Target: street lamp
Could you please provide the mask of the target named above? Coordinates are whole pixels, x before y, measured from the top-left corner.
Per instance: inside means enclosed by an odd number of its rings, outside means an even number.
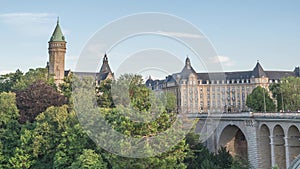
[[[282,88],[280,87],[281,96],[282,108],[282,112],[284,112],[284,106],[283,101]]]
[[[263,91],[264,105],[264,112],[266,112],[266,106],[265,93],[264,89],[265,89],[263,86]]]

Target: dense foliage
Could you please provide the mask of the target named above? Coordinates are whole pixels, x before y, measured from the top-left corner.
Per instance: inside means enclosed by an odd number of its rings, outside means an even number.
[[[278,111],[296,111],[300,110],[300,78],[298,77],[288,77],[281,80],[281,83],[272,84],[270,87],[271,92],[272,90],[273,96],[277,101],[277,107]]]
[[[257,86],[259,87],[254,88],[252,92],[252,93],[247,96],[246,104],[250,109],[251,107],[252,111],[259,112],[268,112],[275,111],[275,105],[272,99],[269,94],[269,93],[266,89],[261,87],[262,86]]]
[[[36,69],[29,69],[29,71],[28,72],[24,74],[19,70],[18,70],[14,73],[4,74],[6,75],[0,75],[0,92],[16,91],[25,89],[36,81],[39,80],[46,82],[48,84],[54,88],[56,88],[53,77],[49,77],[48,74],[48,72],[46,68],[38,68]]]
[[[47,109],[47,107],[54,106],[60,106],[66,103],[66,101],[65,97],[49,85],[44,82],[40,80],[36,81],[24,90],[20,90],[16,92],[16,96],[17,106],[20,111],[20,117],[19,122],[24,123],[27,121],[32,122],[34,121],[36,116]]]
[[[69,77],[65,78],[66,83],[62,84],[60,87],[61,94],[47,79],[40,78],[40,69],[32,70],[24,75],[19,72],[7,75],[13,77],[1,83],[3,91],[9,92],[0,92],[0,168],[14,168],[18,169],[35,168],[114,168],[204,168],[240,168],[247,165],[239,160],[232,158],[228,152],[224,148],[220,150],[218,154],[211,153],[198,141],[199,136],[192,133],[178,142],[177,144],[168,151],[152,157],[144,158],[129,158],[116,155],[105,150],[98,146],[89,136],[89,130],[85,130],[78,121],[79,114],[74,109],[72,93],[73,88],[71,84],[73,80]],[[96,90],[102,93],[97,95],[96,100],[99,106],[93,114],[88,114],[94,121],[87,121],[91,126],[96,126],[99,113],[104,116],[106,121],[117,131],[125,135],[150,141],[152,136],[167,130],[174,122],[176,118],[175,107],[176,107],[175,98],[171,93],[155,96],[145,86],[141,76],[135,75],[124,75],[115,81],[106,81],[101,83]],[[131,120],[129,117],[136,115],[142,117],[145,115],[154,115],[158,117],[155,120],[143,122]],[[68,104],[62,105],[63,100],[62,93],[68,98]],[[167,144],[163,140],[156,146],[164,146]],[[130,151],[126,145],[120,145],[120,148]],[[84,102],[83,107],[89,108],[87,102]],[[113,92],[114,84],[119,90]],[[81,97],[84,98],[85,94],[78,91]],[[22,76],[31,77],[25,81]],[[84,85],[91,84],[83,81]],[[112,145],[117,143],[106,142]],[[20,119],[26,119],[22,121],[17,121]]]

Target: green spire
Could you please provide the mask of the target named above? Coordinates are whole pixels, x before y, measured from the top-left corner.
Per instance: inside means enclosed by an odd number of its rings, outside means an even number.
[[[61,30],[59,23],[59,17],[57,20],[57,24],[55,29],[50,39],[50,42],[65,42],[65,38]]]

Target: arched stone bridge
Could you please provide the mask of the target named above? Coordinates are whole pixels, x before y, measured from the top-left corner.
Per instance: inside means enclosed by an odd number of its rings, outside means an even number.
[[[258,169],[269,169],[273,166],[277,166],[281,169],[298,167],[294,166],[300,163],[295,160],[300,153],[300,113],[257,113],[247,112],[245,113],[223,114],[196,114],[190,115],[190,117],[199,119],[196,129],[196,132],[201,134],[200,140],[202,139],[210,151],[215,152],[222,146],[226,146],[227,148],[233,156],[239,156],[243,158],[248,159],[253,168]]]

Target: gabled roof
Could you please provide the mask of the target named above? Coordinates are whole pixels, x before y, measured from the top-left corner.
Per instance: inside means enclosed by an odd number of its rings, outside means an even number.
[[[51,37],[49,42],[65,42],[65,38],[62,32],[59,24],[59,20],[57,20],[57,24],[53,33]]]

